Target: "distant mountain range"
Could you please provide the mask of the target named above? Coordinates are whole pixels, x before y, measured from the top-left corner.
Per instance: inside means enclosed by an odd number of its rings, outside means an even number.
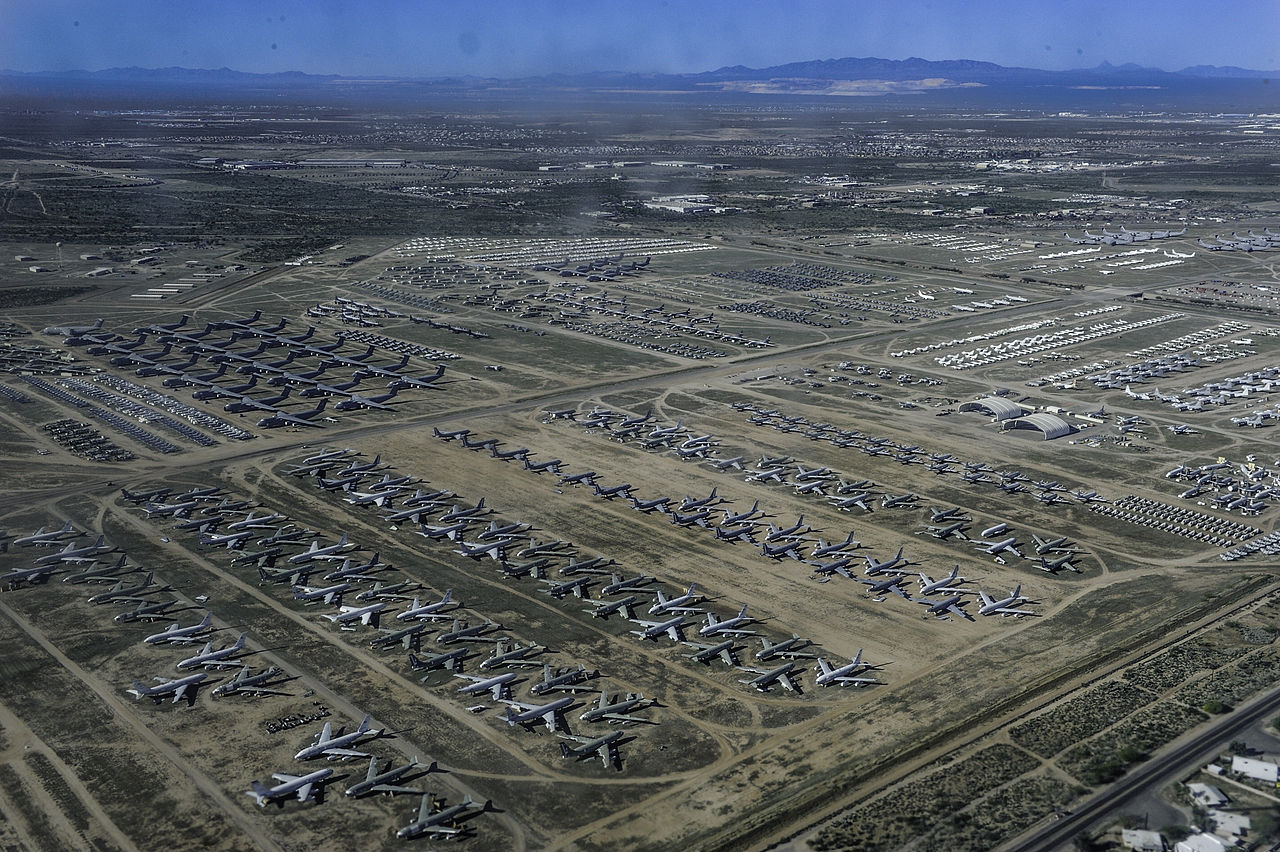
[[[1216,97],[1233,110],[1268,111],[1279,108],[1280,72],[1200,65],[1171,72],[1130,63],[1060,71],[1003,66],[988,62],[964,60],[845,58],[799,62],[763,68],[730,66],[699,73],[675,74],[608,72],[549,75],[511,79],[463,76],[430,79],[307,74],[302,72],[252,73],[229,69],[147,68],[128,67],[91,71],[30,72],[0,71],[0,94],[31,99],[60,96],[84,99],[159,96],[170,90],[188,96],[264,92],[288,92],[302,99],[358,98],[390,99],[434,96],[512,96],[514,91],[531,91],[550,97],[588,96],[595,93],[721,93],[728,95],[823,96],[877,96],[941,94],[992,101],[1011,96],[1024,99],[1087,97],[1089,92],[1119,92],[1130,106],[1147,99],[1163,107],[1194,103],[1199,107],[1212,107]]]

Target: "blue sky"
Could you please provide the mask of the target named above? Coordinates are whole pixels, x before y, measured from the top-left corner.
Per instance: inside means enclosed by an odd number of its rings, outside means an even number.
[[[1059,0],[735,0],[474,0],[468,3],[418,0],[0,0],[0,67],[23,71],[177,66],[265,72],[292,70],[367,76],[433,77],[466,74],[502,77],[601,70],[693,72],[737,64],[760,67],[794,61],[848,57],[968,59],[1050,69],[1130,62],[1173,70],[1196,64],[1233,65],[1268,70],[1280,69],[1280,0],[1111,0],[1107,2]]]

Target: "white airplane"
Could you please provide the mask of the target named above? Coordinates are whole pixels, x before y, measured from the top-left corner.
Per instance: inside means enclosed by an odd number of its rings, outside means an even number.
[[[882,683],[874,678],[856,676],[858,672],[869,671],[872,667],[862,661],[862,652],[860,649],[858,653],[848,664],[838,667],[834,667],[827,663],[822,657],[818,657],[818,664],[815,670],[816,677],[815,683],[820,686],[837,684],[843,687],[849,685],[862,686]]]
[[[414,597],[411,607],[395,616],[396,620],[423,619],[435,620],[440,619],[448,620],[450,616],[445,613],[461,605],[453,601],[451,588],[444,595],[440,601],[423,605],[418,597]]]
[[[378,602],[363,607],[339,606],[340,612],[335,614],[325,614],[324,617],[335,623],[344,625],[350,622],[358,621],[362,624],[377,627],[381,613],[389,605],[385,602]]]
[[[649,614],[656,615],[668,612],[694,614],[702,612],[689,604],[701,602],[702,596],[696,592],[696,584],[691,584],[686,593],[674,598],[667,599],[661,590],[656,590],[657,601],[648,610]]]
[[[458,692],[467,695],[491,692],[494,700],[500,701],[510,697],[511,691],[511,683],[520,677],[519,672],[506,672],[499,675],[488,677],[460,674],[455,674],[455,677],[462,678],[473,682],[459,687]]]
[[[333,770],[327,768],[301,776],[297,776],[284,773],[274,773],[272,779],[283,782],[270,788],[255,779],[251,784],[252,789],[245,793],[252,796],[260,807],[264,807],[270,802],[274,802],[282,808],[286,799],[292,796],[303,802],[319,796],[323,781],[333,774]]]
[[[316,560],[336,561],[342,559],[341,552],[355,546],[348,543],[347,535],[344,531],[338,543],[325,547],[321,547],[318,541],[312,540],[309,550],[290,556],[287,561],[291,564],[300,564]]]
[[[369,757],[369,754],[352,750],[347,748],[365,737],[376,738],[381,734],[381,730],[371,728],[371,716],[367,715],[355,731],[337,736],[333,736],[331,723],[326,722],[317,737],[315,743],[302,749],[295,755],[295,759],[304,761],[323,756],[330,760],[346,759],[351,757],[360,758]]]

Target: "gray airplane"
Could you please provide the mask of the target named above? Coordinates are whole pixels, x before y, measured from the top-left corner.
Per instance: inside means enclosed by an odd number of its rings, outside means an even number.
[[[815,670],[816,677],[815,682],[818,686],[826,686],[836,684],[842,687],[851,685],[862,686],[881,683],[874,678],[856,676],[861,672],[868,671],[873,667],[862,661],[862,653],[860,649],[856,656],[847,664],[838,667],[834,667],[827,663],[822,657],[818,657],[818,664]]]
[[[434,620],[451,618],[447,613],[459,607],[460,603],[453,601],[452,594],[452,588],[444,594],[440,601],[423,605],[417,597],[414,598],[410,608],[396,615],[396,620]]]
[[[703,636],[723,635],[734,636],[754,635],[755,631],[740,629],[742,625],[758,623],[758,619],[747,615],[747,605],[744,604],[738,615],[722,621],[717,619],[714,613],[706,613],[706,624],[699,629],[699,634]]]
[[[244,694],[258,696],[271,694],[276,695],[287,695],[291,693],[272,688],[267,685],[274,679],[283,675],[285,671],[278,667],[272,666],[257,674],[252,674],[250,667],[247,663],[242,670],[233,679],[214,688],[211,694],[215,697],[220,697],[236,694]]]
[[[154,621],[167,620],[172,617],[170,610],[179,605],[179,601],[174,599],[164,601],[141,604],[133,609],[121,613],[115,616],[113,620],[118,623],[130,623],[138,621]]]
[[[621,614],[624,619],[633,619],[635,607],[639,599],[637,595],[630,595],[617,601],[606,602],[602,601],[597,603],[595,607],[584,611],[596,618],[608,619],[609,615]]]
[[[80,547],[75,547],[73,543],[68,543],[61,551],[39,557],[32,563],[38,566],[57,564],[63,562],[76,563],[91,562],[99,554],[113,550],[114,546],[106,545],[105,535],[99,535],[95,543]]]
[[[420,622],[398,630],[380,629],[383,634],[374,638],[370,641],[370,648],[374,650],[391,647],[400,643],[406,650],[419,650],[422,633],[431,628],[428,624]]]
[[[154,582],[153,572],[148,572],[138,583],[129,587],[124,580],[119,581],[109,590],[92,596],[87,599],[87,603],[94,604],[140,602],[145,602],[150,599],[145,596],[165,591],[173,591],[168,585],[162,586]]]
[[[212,641],[206,643],[201,652],[177,663],[176,668],[182,670],[199,667],[210,668],[237,667],[242,665],[234,659],[245,647],[247,633],[242,632],[236,642],[223,648],[215,650]]]
[[[347,798],[358,798],[374,793],[380,793],[385,795],[406,794],[419,794],[423,792],[417,788],[396,785],[397,781],[416,770],[421,770],[424,774],[434,771],[438,768],[435,761],[428,765],[420,763],[416,757],[403,766],[378,772],[379,762],[376,756],[370,758],[367,774],[364,780],[351,785],[343,792]]]
[[[432,813],[434,801],[430,793],[423,795],[416,819],[408,825],[401,828],[397,833],[399,839],[412,839],[424,835],[431,839],[438,839],[446,837],[456,837],[464,831],[458,824],[467,811],[476,806],[469,796],[460,804]],[[491,809],[491,801],[486,801],[478,813],[482,813]]]
[[[487,621],[478,625],[470,626],[460,620],[455,618],[452,629],[436,636],[436,643],[447,644],[460,641],[489,641],[486,634],[503,629],[501,625],[495,622]]]
[[[381,730],[371,728],[371,716],[367,715],[355,731],[337,736],[333,736],[331,723],[326,722],[312,745],[305,747],[295,755],[295,759],[304,761],[323,756],[330,760],[344,760],[348,758],[368,758],[369,754],[346,748],[365,738],[376,738],[381,734]]]
[[[133,681],[132,688],[126,691],[134,696],[137,701],[145,697],[152,698],[155,703],[159,705],[165,696],[172,696],[172,703],[176,703],[185,697],[189,705],[194,704],[198,689],[209,675],[202,672],[178,679],[154,678],[160,684],[156,686],[146,686],[137,680]]]
[[[1005,559],[999,554],[1006,553],[1011,553],[1018,557],[1022,557],[1021,553],[1017,548],[1018,543],[1015,536],[1011,536],[1002,540],[994,542],[974,542],[975,546],[980,548],[983,552],[993,556],[996,561],[1004,565]]]
[[[312,541],[308,550],[289,557],[287,561],[291,564],[301,564],[317,560],[336,561],[342,559],[341,553],[353,547],[348,542],[345,531],[337,544],[321,547],[318,541]]]
[[[1026,596],[1021,594],[1019,584],[1008,597],[998,600],[994,600],[983,591],[979,591],[979,596],[982,603],[979,609],[979,614],[986,616],[995,615],[1020,617],[1037,614],[1035,612],[1016,608],[1017,604],[1027,600]]]
[[[868,585],[867,595],[878,600],[883,600],[883,595],[890,592],[898,595],[907,600],[911,600],[909,593],[900,586],[907,580],[903,574],[880,580],[858,578],[858,582]]]
[[[690,647],[699,649],[694,654],[686,655],[689,659],[702,663],[709,663],[714,659],[718,657],[728,665],[737,667],[740,663],[736,651],[736,639],[732,638],[716,644],[710,644],[691,642],[687,641],[682,643]]]
[[[472,654],[471,650],[466,648],[459,648],[448,652],[432,655],[425,658],[418,658],[411,652],[408,657],[409,666],[415,671],[428,671],[428,676],[423,678],[424,682],[429,676],[431,671],[448,669],[457,672],[461,672],[464,660]]]
[[[272,779],[283,782],[270,788],[255,779],[251,784],[252,789],[245,793],[255,798],[257,804],[262,807],[273,801],[282,809],[287,798],[294,797],[303,802],[313,799],[318,799],[323,788],[323,782],[333,774],[333,769],[324,769],[301,776],[281,773],[272,774]]]
[[[896,555],[889,559],[882,561],[876,560],[869,556],[864,557],[867,563],[867,566],[864,572],[867,576],[874,576],[885,573],[892,572],[902,573],[901,567],[905,567],[909,563],[903,557],[903,549],[901,546]]]
[[[511,684],[519,679],[520,675],[516,672],[505,672],[505,673],[490,677],[482,677],[455,673],[455,677],[463,678],[473,682],[460,686],[457,692],[467,695],[480,694],[490,691],[495,701],[501,701],[511,696]]]
[[[768,639],[761,637],[762,649],[754,653],[755,659],[765,661],[776,657],[789,658],[814,658],[815,654],[802,650],[814,644],[809,640],[801,637],[797,634],[793,634],[791,638],[772,644]]]
[[[534,643],[522,647],[517,643],[510,644],[500,639],[495,645],[493,653],[478,665],[481,670],[502,667],[535,668],[542,663],[533,658],[543,653],[548,649]]]
[[[580,663],[576,669],[571,667],[558,669],[554,674],[549,665],[544,663],[543,680],[530,686],[530,694],[535,695],[542,695],[549,692],[560,691],[576,692],[583,691],[596,691],[590,687],[582,685],[594,678],[598,678],[600,674],[599,670],[589,671]]]
[[[577,746],[571,746],[565,743],[560,743],[562,757],[566,759],[573,758],[578,761],[592,758],[598,756],[605,766],[613,766],[620,771],[622,767],[620,757],[617,751],[618,742],[625,736],[624,731],[612,731],[602,736],[595,738],[573,735],[560,735],[581,744]]]
[[[520,725],[529,728],[541,720],[550,732],[559,730],[570,733],[563,713],[576,700],[572,695],[540,705],[530,704],[512,700],[506,700],[507,707],[504,718],[510,726]],[[520,708],[520,712],[516,712],[516,708]]]
[[[739,681],[763,692],[768,692],[773,684],[781,684],[786,690],[799,692],[798,686],[793,680],[797,663],[790,661],[780,666],[768,671],[751,668],[742,668],[741,670],[757,674],[755,678]]]
[[[182,627],[175,623],[171,625],[164,631],[148,636],[142,641],[146,644],[165,644],[169,643],[182,644],[198,641],[198,637],[212,627],[212,617],[210,612],[206,611],[203,620],[193,625]]]
[[[639,625],[644,629],[629,631],[641,639],[651,639],[655,640],[665,633],[673,640],[679,642],[683,641],[682,629],[685,623],[686,616],[678,615],[666,621],[658,622],[636,619],[629,619],[634,623]]]
[[[381,614],[389,605],[385,602],[378,602],[363,607],[339,606],[339,612],[335,614],[327,614],[323,616],[333,622],[344,626],[356,621],[367,626],[378,628]]]
[[[43,526],[35,532],[28,535],[12,539],[9,544],[22,547],[29,546],[49,546],[59,543],[66,538],[78,537],[81,533],[75,529],[72,522],[68,520],[60,530],[47,531]]]
[[[0,576],[0,585],[7,589],[14,589],[21,585],[33,585],[47,581],[50,575],[61,568],[61,565],[53,564],[24,569],[17,569],[6,574]]]
[[[956,593],[939,600],[918,598],[914,601],[927,607],[925,619],[931,614],[941,620],[948,620],[951,613],[970,621],[974,620],[970,614],[962,609],[963,595]]]
[[[578,718],[585,722],[595,722],[606,721],[611,724],[640,723],[652,724],[652,721],[643,717],[627,715],[630,711],[648,708],[657,704],[656,700],[647,698],[641,693],[627,693],[616,701],[610,702],[608,692],[601,692],[595,706],[582,713]]]

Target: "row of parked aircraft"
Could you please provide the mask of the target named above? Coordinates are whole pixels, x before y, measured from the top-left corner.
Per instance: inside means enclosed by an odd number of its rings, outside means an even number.
[[[314,325],[301,334],[285,335],[286,318],[273,326],[260,326],[261,311],[246,318],[209,322],[201,331],[187,331],[188,314],[171,324],[155,324],[135,329],[133,340],[102,330],[100,322],[93,326],[48,327],[45,333],[65,334],[67,345],[87,347],[88,354],[106,357],[114,368],[135,367],[137,376],[163,376],[162,384],[171,388],[193,388],[193,398],[202,401],[225,400],[225,412],[260,415],[258,424],[264,428],[318,426],[331,398],[338,398],[334,411],[391,410],[396,394],[405,389],[438,389],[443,385],[444,365],[431,374],[416,376],[407,373],[409,354],[389,366],[375,363],[375,346],[354,354],[343,353],[345,338],[320,344]],[[314,409],[285,411],[296,390],[298,399],[316,401]],[[386,381],[386,390],[375,394],[362,393],[359,386],[367,380]],[[161,348],[145,352],[149,342]],[[344,379],[336,375],[338,370],[349,371]],[[207,364],[203,372],[198,368],[202,360]],[[283,350],[284,358],[271,357]]]

